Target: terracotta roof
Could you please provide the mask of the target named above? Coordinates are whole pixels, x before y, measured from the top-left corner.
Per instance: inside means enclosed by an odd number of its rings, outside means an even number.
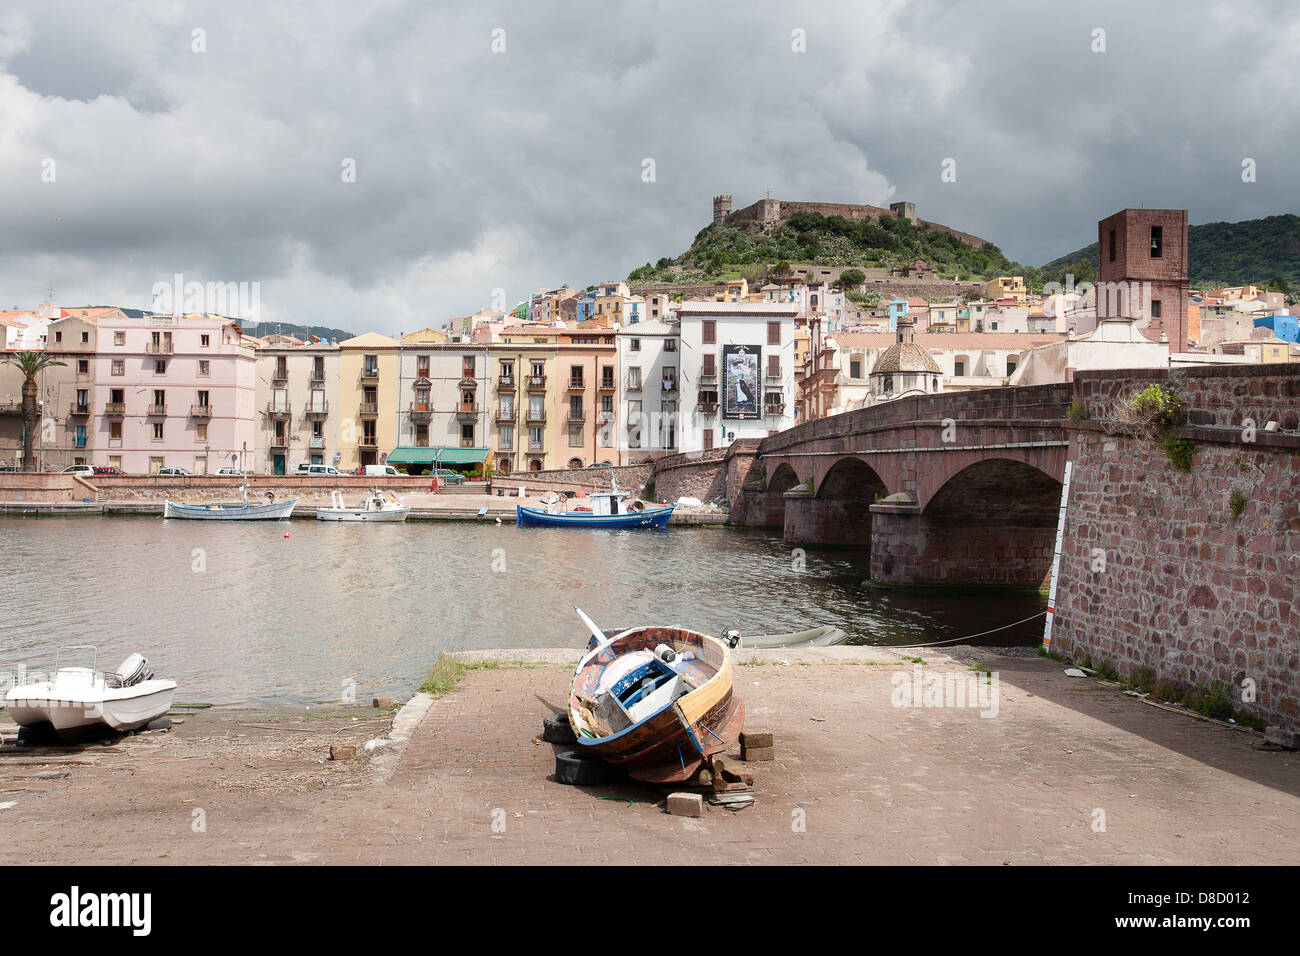
[[[913,343],[896,343],[884,351],[870,374],[897,372],[922,372],[940,374],[941,370],[927,349]]]

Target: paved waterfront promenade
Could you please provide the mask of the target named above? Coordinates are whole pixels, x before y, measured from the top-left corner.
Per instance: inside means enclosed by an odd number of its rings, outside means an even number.
[[[749,655],[735,673],[750,728],[776,734],[776,761],[747,766],[757,779],[757,805],[737,813],[711,807],[700,820],[667,816],[660,809],[664,791],[626,782],[585,790],[554,784],[552,746],[533,742],[544,716],[564,706],[572,652],[503,652],[496,660],[534,662],[468,671],[456,691],[431,703],[405,748],[375,759],[323,763],[329,743],[360,743],[387,730],[389,718],[366,709],[312,716],[211,710],[190,717],[173,731],[59,754],[16,749],[8,732],[0,757],[0,817],[6,834],[0,862],[83,862],[93,846],[96,862],[253,863],[727,863],[1222,864],[1300,863],[1300,754],[1259,751],[1260,737],[1148,706],[1105,684],[1063,676],[1063,665],[1042,659],[973,652],[999,676],[998,715],[989,719],[970,708],[899,708],[891,705],[891,677],[913,673],[912,651],[835,648]],[[924,651],[922,673],[967,678],[970,653],[955,649],[954,656]]]

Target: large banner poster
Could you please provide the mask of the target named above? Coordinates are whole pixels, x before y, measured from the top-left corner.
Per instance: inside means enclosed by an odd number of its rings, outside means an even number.
[[[742,420],[760,419],[761,415],[761,398],[762,384],[760,374],[760,359],[761,351],[760,347],[741,345],[725,345],[723,349],[723,363],[724,371],[722,413],[723,419]]]

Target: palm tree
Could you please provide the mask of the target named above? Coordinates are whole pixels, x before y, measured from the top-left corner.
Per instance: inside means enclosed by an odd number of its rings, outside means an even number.
[[[63,366],[67,364],[44,352],[32,351],[23,351],[4,355],[0,363],[15,366],[22,374],[25,380],[22,387],[24,432],[23,439],[23,470],[27,472],[35,471],[35,460],[33,454],[33,441],[38,422],[37,403],[38,386],[37,375],[44,370],[53,366]]]

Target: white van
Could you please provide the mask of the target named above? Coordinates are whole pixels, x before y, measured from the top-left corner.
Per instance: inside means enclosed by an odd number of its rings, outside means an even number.
[[[337,476],[342,473],[335,467],[321,464],[311,464],[303,462],[297,466],[296,474],[301,475],[324,475]]]
[[[393,466],[384,464],[382,465],[365,465],[365,476],[370,477],[382,477],[403,476],[404,473],[398,470]]]

